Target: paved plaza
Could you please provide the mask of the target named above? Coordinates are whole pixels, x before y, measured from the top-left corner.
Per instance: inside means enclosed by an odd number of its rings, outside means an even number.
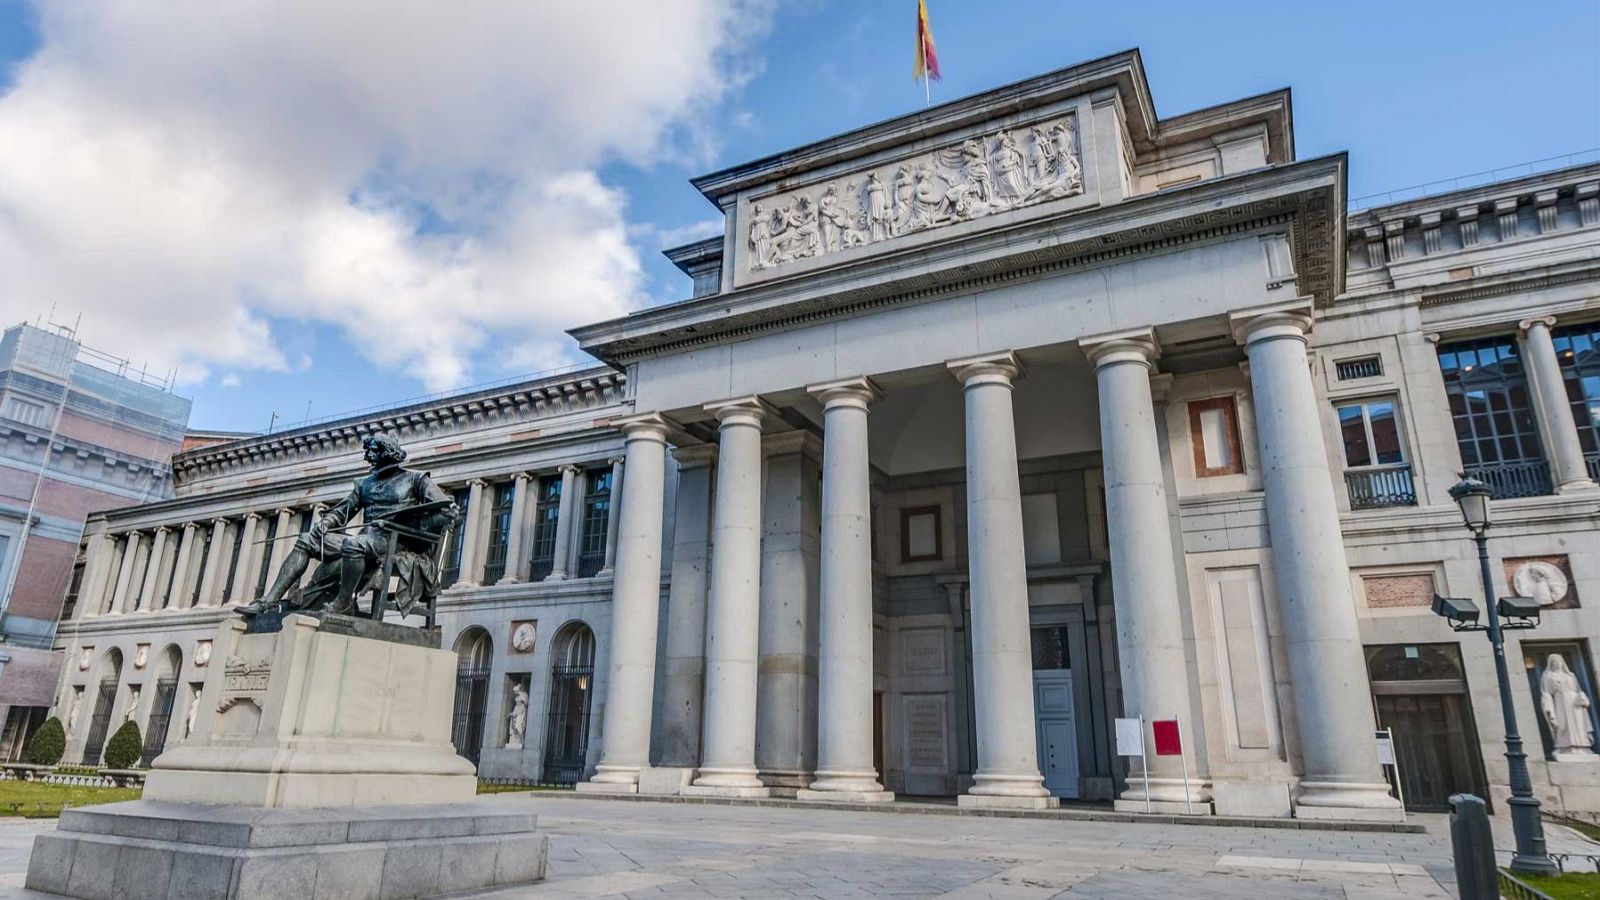
[[[533,806],[551,842],[549,877],[542,885],[477,894],[482,897],[777,898],[793,897],[1110,898],[1146,897],[1223,898],[1454,898],[1445,819],[1425,816],[1428,834],[1406,834],[1025,819],[624,801],[534,794],[500,796],[496,802]],[[0,819],[0,898],[44,898],[21,888],[31,838],[54,823]],[[1570,831],[1552,831],[1552,849],[1583,849]]]

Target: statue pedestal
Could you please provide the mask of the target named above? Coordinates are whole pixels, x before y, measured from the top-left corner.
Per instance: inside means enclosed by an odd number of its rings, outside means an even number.
[[[535,819],[513,800],[477,801],[475,769],[449,743],[457,657],[448,651],[352,634],[335,622],[291,614],[277,633],[248,633],[241,619],[220,623],[193,733],[154,762],[141,801],[69,811],[55,833],[37,837],[26,883],[32,888],[84,898],[130,896],[155,898],[410,897],[536,881],[543,877],[546,839],[534,832]]]

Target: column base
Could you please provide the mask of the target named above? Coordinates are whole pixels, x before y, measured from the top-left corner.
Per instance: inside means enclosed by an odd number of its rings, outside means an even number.
[[[1175,804],[1181,807],[1188,803],[1196,805],[1203,803],[1209,804],[1212,798],[1209,782],[1199,779],[1189,779],[1186,784],[1184,777],[1153,776],[1148,779],[1148,788],[1144,778],[1129,776],[1126,787],[1117,802],[1126,801],[1143,805],[1147,799],[1155,804],[1166,803]]]
[[[965,809],[1050,809],[1059,807],[1059,798],[1052,796],[1023,796],[967,793],[958,796],[958,807]]]
[[[1556,494],[1580,494],[1600,492],[1600,485],[1589,479],[1582,479],[1561,483],[1555,489]]]
[[[808,786],[798,791],[796,799],[817,802],[879,803],[894,801],[894,793],[883,789],[874,770],[859,771],[843,771],[819,772],[817,778]]]
[[[740,798],[771,797],[773,791],[761,781],[755,768],[701,768],[693,783],[681,789],[681,793],[685,796]]]
[[[629,766],[609,766],[602,764],[597,767],[596,774],[587,781],[578,783],[575,787],[576,792],[583,793],[632,794],[638,792],[640,768]]]
[[[513,575],[507,575],[495,582],[495,586],[517,584],[522,583],[522,579]]]
[[[641,769],[638,778],[638,793],[653,795],[677,795],[694,780],[695,768],[689,767],[652,766]]]
[[[1294,801],[1294,814],[1296,818],[1308,819],[1391,822],[1404,820],[1404,811],[1399,801],[1389,795],[1389,785],[1381,783],[1300,782],[1301,793]]]

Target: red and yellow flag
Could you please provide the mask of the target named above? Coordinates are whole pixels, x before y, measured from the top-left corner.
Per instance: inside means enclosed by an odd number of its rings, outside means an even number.
[[[921,79],[942,80],[934,41],[929,24],[925,0],[918,0],[917,49],[914,67],[914,78]]]

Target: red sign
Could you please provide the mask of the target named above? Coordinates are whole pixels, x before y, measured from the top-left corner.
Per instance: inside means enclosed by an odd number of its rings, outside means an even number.
[[[1151,725],[1153,734],[1155,755],[1164,756],[1181,755],[1182,751],[1178,719],[1170,720],[1152,720]]]

